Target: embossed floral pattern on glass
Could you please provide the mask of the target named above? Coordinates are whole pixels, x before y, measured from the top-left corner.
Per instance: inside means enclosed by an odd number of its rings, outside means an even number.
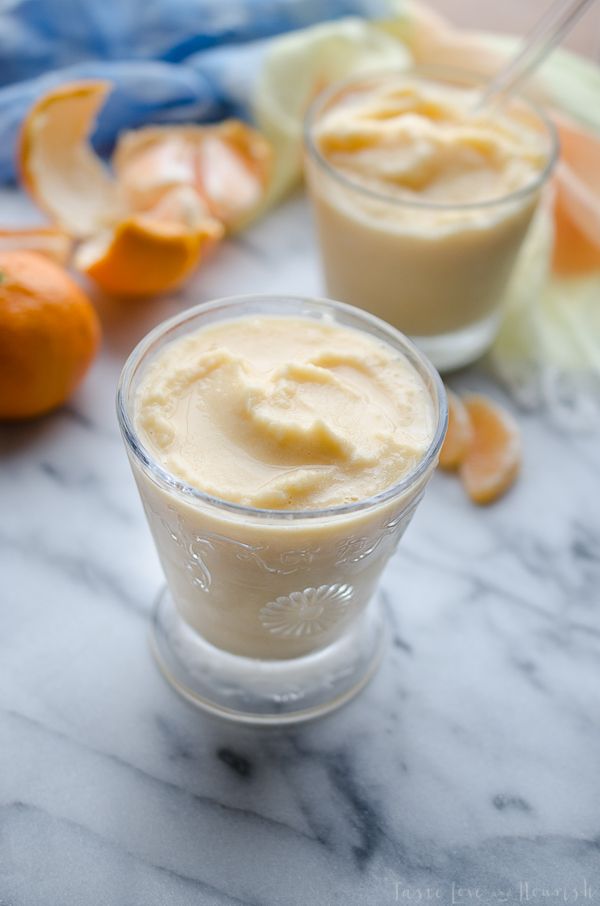
[[[307,588],[301,591],[294,591],[286,596],[280,596],[263,607],[259,613],[260,622],[267,630],[276,635],[295,636],[306,636],[318,634],[332,627],[343,615],[353,595],[353,587],[347,584],[336,584]]]

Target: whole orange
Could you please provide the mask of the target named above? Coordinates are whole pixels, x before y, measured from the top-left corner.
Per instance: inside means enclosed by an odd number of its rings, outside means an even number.
[[[100,338],[100,324],[92,304],[80,288],[63,268],[34,251],[0,251],[0,419],[22,419],[42,414],[62,404],[73,391],[86,372],[97,350]]]

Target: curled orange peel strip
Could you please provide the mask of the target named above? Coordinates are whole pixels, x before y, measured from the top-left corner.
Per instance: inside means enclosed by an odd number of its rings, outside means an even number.
[[[34,104],[23,122],[18,157],[22,182],[38,206],[48,214],[57,228],[80,242],[72,263],[105,291],[117,295],[152,295],[180,286],[228,229],[238,228],[258,210],[266,191],[271,165],[271,148],[259,133],[235,119],[213,126],[154,127],[123,133],[113,156],[113,172],[104,166],[91,147],[88,135],[112,85],[104,80],[65,84],[47,93]]]

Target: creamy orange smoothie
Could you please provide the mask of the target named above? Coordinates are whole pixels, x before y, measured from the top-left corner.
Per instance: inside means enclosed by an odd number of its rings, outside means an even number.
[[[319,649],[336,639],[368,602],[384,564],[410,518],[435,462],[402,492],[387,500],[384,492],[415,471],[430,451],[438,421],[431,390],[408,358],[382,340],[346,326],[308,318],[267,315],[220,321],[175,339],[157,353],[140,378],[134,401],[134,426],[146,453],[169,475],[202,493],[202,499],[192,499],[155,480],[135,461],[134,472],[174,602],[182,617],[213,645],[232,653],[263,659],[296,657]],[[355,513],[352,504],[373,501]],[[289,520],[274,517],[289,513]]]
[[[307,176],[313,200],[328,293],[334,297],[369,310],[416,338],[452,334],[484,320],[496,311],[538,201],[539,190],[552,156],[552,141],[544,122],[522,103],[475,112],[478,89],[412,74],[398,73],[367,77],[332,90],[313,109],[307,121]]]

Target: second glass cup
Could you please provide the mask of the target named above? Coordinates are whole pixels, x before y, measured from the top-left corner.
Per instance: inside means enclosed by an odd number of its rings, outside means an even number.
[[[319,149],[318,126],[331,110],[340,110],[349,99],[391,80],[401,93],[404,79],[472,89],[481,81],[472,74],[418,67],[403,73],[383,73],[356,77],[334,85],[324,91],[311,106],[305,121],[305,170],[316,222],[327,291],[330,296],[372,312],[410,336],[440,370],[452,369],[472,362],[490,346],[500,325],[504,294],[520,249],[556,159],[557,145],[554,129],[545,116],[526,100],[514,101],[510,113],[538,134],[547,151],[545,163],[534,177],[522,187],[487,200],[469,201],[468,179],[460,188],[466,199],[458,203],[419,199],[417,190],[406,198],[365,185],[365,181],[335,167]],[[424,116],[436,121],[435,105],[423,105]],[[391,111],[381,110],[381,120],[391,116]]]

